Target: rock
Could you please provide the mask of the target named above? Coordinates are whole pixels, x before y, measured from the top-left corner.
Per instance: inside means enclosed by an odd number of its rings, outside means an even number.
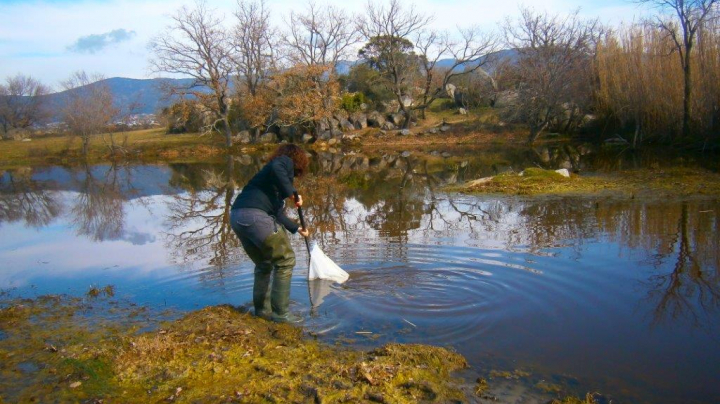
[[[330,129],[332,130],[338,128],[339,128],[340,122],[337,120],[333,118],[332,118],[329,120],[330,124]]]
[[[569,178],[570,176],[570,172],[566,169],[562,168],[564,169],[560,169],[554,171],[564,177]]]
[[[433,156],[440,156],[440,152],[436,150],[434,150],[430,152],[430,155]]]
[[[375,111],[374,111],[367,115],[367,125],[375,127],[382,128],[383,124],[385,124],[386,120],[379,112]]]
[[[327,141],[328,140],[332,137],[332,133],[328,130],[324,130],[326,131],[323,131],[318,134],[318,138],[323,141]]]
[[[401,126],[404,121],[404,115],[399,113],[395,113],[397,114],[392,114],[390,115],[390,119],[395,126]]]
[[[294,131],[292,127],[290,126],[280,126],[279,131],[279,135],[286,138],[289,136],[291,136]]]
[[[346,119],[342,119],[344,120],[340,121],[340,126],[343,131],[350,131],[355,130],[355,125],[348,120]]]
[[[502,92],[498,94],[493,107],[500,108],[511,107],[517,105],[519,96],[517,91],[513,90],[508,90]]]
[[[79,381],[77,381],[70,384],[69,387],[73,389],[80,387],[83,384]]]
[[[301,139],[302,143],[307,144],[312,142],[313,138],[313,136],[309,134],[304,134]]]
[[[493,177],[486,177],[478,179],[468,182],[465,187],[474,187],[487,184],[491,182],[493,179]]]
[[[20,141],[24,142],[29,142],[33,139],[27,138],[25,138]]]
[[[327,118],[323,118],[319,120],[318,124],[319,128],[317,129],[321,132],[322,132],[330,130],[330,124],[328,119]]]
[[[355,129],[363,129],[367,128],[368,124],[368,120],[367,115],[361,112],[355,112],[350,116],[349,121],[354,125]]]
[[[409,151],[404,151],[401,153],[401,157],[406,158],[410,157],[413,154]]]
[[[413,102],[413,98],[407,95],[405,95],[401,97],[401,101],[404,107],[408,107],[412,106]]]
[[[386,121],[382,126],[381,128],[385,130],[395,130],[396,128],[396,127],[392,122]]]
[[[276,134],[271,132],[267,132],[259,137],[258,139],[258,143],[264,143],[264,144],[277,142],[277,136]]]
[[[333,114],[333,116],[337,121],[341,122],[348,119],[348,112],[342,109]]]
[[[251,143],[252,139],[252,137],[249,131],[245,130],[237,133],[233,138],[233,142],[239,144],[247,144]]]
[[[405,136],[413,135],[412,134],[412,132],[408,129],[403,129],[399,131],[398,130],[398,135]]]
[[[467,115],[468,113],[466,109],[464,108],[459,108],[458,111],[459,114],[462,115]]]
[[[367,111],[369,109],[369,105],[365,103],[361,103],[360,106],[360,110],[363,111]]]
[[[448,125],[443,125],[438,129],[442,132],[447,132],[452,128]]]
[[[460,164],[460,168],[464,168],[468,167],[469,163],[469,161],[465,160],[463,160]]]
[[[337,129],[334,129],[330,131],[331,135],[331,137],[340,139],[343,135],[343,133],[341,130]]]
[[[330,138],[328,141],[328,145],[331,146],[335,145],[339,142],[337,138]]]
[[[454,100],[455,99],[455,95],[456,87],[455,85],[448,83],[445,87],[446,92],[448,96],[451,100]]]
[[[443,158],[448,158],[452,156],[453,155],[448,152],[442,152],[441,155]]]
[[[430,128],[428,131],[429,134],[437,134],[439,132],[438,128]]]

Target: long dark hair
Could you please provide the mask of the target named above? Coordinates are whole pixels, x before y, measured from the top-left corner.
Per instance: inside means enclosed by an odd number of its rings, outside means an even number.
[[[281,156],[288,156],[293,161],[294,173],[294,177],[302,177],[307,171],[309,165],[309,161],[306,152],[300,147],[292,143],[288,143],[279,146],[271,156],[270,161]]]

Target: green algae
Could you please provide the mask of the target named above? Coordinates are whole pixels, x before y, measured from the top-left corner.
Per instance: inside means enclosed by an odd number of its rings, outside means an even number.
[[[0,402],[357,402],[367,401],[400,403],[465,401],[465,394],[452,373],[468,366],[463,356],[443,348],[420,345],[391,344],[366,352],[331,346],[304,337],[301,329],[256,318],[229,306],[209,307],[163,323],[154,322],[150,313],[144,313],[134,306],[120,307],[99,295],[92,298],[43,297],[30,300],[0,300],[0,330],[4,335],[0,342]],[[149,327],[152,331],[138,332]]]

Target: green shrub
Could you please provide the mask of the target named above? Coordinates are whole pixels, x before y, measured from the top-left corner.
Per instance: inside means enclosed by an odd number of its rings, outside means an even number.
[[[360,110],[362,104],[366,101],[363,92],[356,92],[354,93],[346,93],[342,95],[341,103],[341,107],[348,112],[352,113]]]

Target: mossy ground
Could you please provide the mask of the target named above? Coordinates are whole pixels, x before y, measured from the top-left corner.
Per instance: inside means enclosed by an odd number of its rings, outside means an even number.
[[[628,195],[632,197],[641,196],[656,196],[720,195],[720,174],[703,169],[678,167],[666,169],[642,169],[621,171],[608,175],[572,175],[569,179],[549,170],[531,168],[524,170],[524,175],[520,176],[514,173],[501,174],[476,184],[469,183],[452,187],[451,191],[456,191],[480,194],[484,193],[497,194],[528,195],[596,194],[601,193]]]
[[[342,347],[332,347],[303,336],[301,329],[286,325],[279,325],[259,319],[228,306],[209,307],[156,326],[152,331],[138,332],[151,324],[150,315],[136,313],[138,308],[123,309],[95,298],[81,299],[51,296],[2,302],[0,313],[0,402],[179,402],[380,402],[397,403],[465,401],[465,396],[451,373],[468,365],[463,357],[443,348],[419,345],[390,344],[369,352],[362,352]],[[93,313],[102,307],[104,315]]]

